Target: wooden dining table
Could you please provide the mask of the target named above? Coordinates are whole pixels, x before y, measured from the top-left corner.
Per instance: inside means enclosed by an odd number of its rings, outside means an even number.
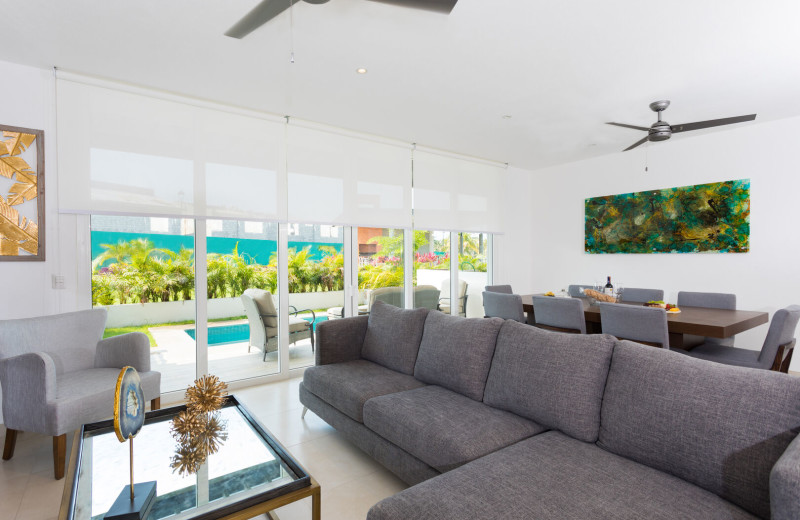
[[[730,337],[768,322],[769,317],[767,312],[755,311],[720,309],[682,306],[679,313],[667,313],[668,328],[670,347],[684,349],[684,334],[718,338],[725,338]],[[583,302],[587,333],[601,333],[601,321],[599,305],[593,304],[586,298],[578,298]],[[529,323],[533,323],[530,317],[535,318],[535,311],[532,301],[532,295],[521,295],[523,304],[523,310],[529,314]],[[641,303],[623,302],[619,305],[644,305]]]

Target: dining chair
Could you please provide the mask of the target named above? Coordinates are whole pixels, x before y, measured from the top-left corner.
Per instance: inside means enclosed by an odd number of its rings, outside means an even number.
[[[138,371],[145,400],[151,400],[151,410],[160,408],[160,392],[161,374],[151,369],[150,342],[145,334],[136,331],[103,339],[107,315],[106,308],[95,308],[87,310],[47,316],[0,321],[0,385],[2,389],[2,410],[6,431],[3,459],[8,460],[13,457],[18,432],[32,432],[53,437],[53,463],[55,479],[62,479],[65,473],[67,435],[85,424],[110,418],[113,414],[116,386],[122,367],[131,366]]]
[[[569,285],[567,291],[570,297],[575,298],[586,297],[582,291],[582,290],[587,289],[591,289],[594,287],[591,285]]]
[[[616,337],[620,339],[625,339],[653,346],[669,349],[669,337],[666,311],[662,308],[652,307],[644,307],[613,303],[597,302],[600,309],[602,332]]]
[[[653,301],[663,301],[665,291],[657,289],[635,288],[629,288],[627,287],[622,290],[620,297],[620,302],[643,303]]]
[[[535,318],[535,326],[548,330],[571,333],[586,334],[586,327],[583,304],[582,300],[575,298],[560,298],[544,296],[532,296]]]
[[[484,287],[486,291],[507,294],[513,294],[511,285],[488,285]]]
[[[705,343],[690,350],[681,352],[695,358],[731,365],[776,371],[787,373],[795,344],[795,333],[797,325],[800,320],[800,305],[792,305],[786,308],[775,311],[764,342],[760,351],[756,350],[723,346],[715,343]]]
[[[520,295],[498,293],[494,292],[484,291],[482,294],[485,313],[485,317],[499,317],[505,319],[511,319],[522,323],[526,323],[526,318],[523,310],[522,299]]]
[[[736,295],[728,293],[694,292],[679,291],[677,299],[677,306],[680,308],[684,306],[732,310],[736,310]],[[683,344],[684,348],[689,349],[704,343],[713,343],[724,346],[731,347],[734,345],[735,336],[724,338],[715,338],[684,334]]]

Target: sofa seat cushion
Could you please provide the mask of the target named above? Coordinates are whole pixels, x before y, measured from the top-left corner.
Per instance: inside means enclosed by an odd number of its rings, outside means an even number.
[[[465,318],[447,315],[441,312],[430,312],[426,320],[414,372],[416,378],[429,384],[441,386],[459,393],[477,401],[482,401],[487,377],[492,361],[498,333],[505,320],[498,318]]]
[[[473,518],[501,518],[507,520],[590,519],[641,520],[705,519],[754,519],[749,513],[711,493],[680,479],[605,451],[593,444],[572,439],[559,432],[551,431],[520,442],[403,491],[378,503],[369,510],[367,520],[431,520]]]
[[[552,332],[507,320],[499,332],[494,358],[486,385],[483,403],[530,419],[551,429],[556,429],[584,442],[595,442],[598,437],[601,405],[615,340],[612,336],[596,334],[581,335]]]
[[[304,372],[303,382],[306,389],[324,401],[356,421],[363,422],[363,408],[366,401],[374,397],[413,389],[425,386],[425,384],[408,375],[399,373],[367,360],[357,360],[340,363],[310,367]]]
[[[369,399],[364,407],[364,425],[402,449],[438,470],[444,472],[504,447],[547,430],[538,424],[505,411],[495,409],[437,385]]]
[[[717,494],[762,518],[770,518],[769,478],[771,469],[800,429],[800,379],[770,371],[712,363],[661,349],[647,348],[624,340],[615,347],[603,400],[598,444],[609,451],[684,479]]]

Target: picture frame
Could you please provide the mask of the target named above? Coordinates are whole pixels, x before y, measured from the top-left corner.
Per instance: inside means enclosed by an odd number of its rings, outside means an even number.
[[[0,124],[0,261],[45,261],[45,168],[44,131],[40,130]],[[35,164],[35,169],[30,165]]]

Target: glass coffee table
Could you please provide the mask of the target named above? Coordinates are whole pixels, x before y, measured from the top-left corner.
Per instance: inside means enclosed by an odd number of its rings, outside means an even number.
[[[220,413],[227,426],[227,439],[217,453],[210,455],[197,473],[185,476],[173,471],[169,464],[178,444],[170,434],[171,419],[186,407],[173,407],[147,413],[144,426],[134,440],[134,482],[157,481],[157,496],[149,515],[148,520],[167,519],[247,519],[307,497],[312,497],[312,520],[320,520],[320,486],[292,457],[234,396],[228,396]],[[113,430],[113,420],[84,425],[74,438],[59,518],[63,520],[101,520],[123,488],[129,485],[129,445],[118,441]]]

